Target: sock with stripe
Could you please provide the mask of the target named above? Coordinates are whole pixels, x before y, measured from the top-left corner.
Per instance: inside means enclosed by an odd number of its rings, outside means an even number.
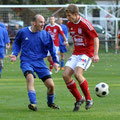
[[[32,90],[29,90],[28,93],[29,100],[31,104],[36,104],[37,106],[36,93],[36,92]]]
[[[77,88],[77,86],[74,80],[70,81],[67,85],[67,87],[72,94],[76,99],[76,101],[80,101],[82,97],[80,93]]]
[[[89,100],[91,100],[91,97],[89,91],[87,80],[86,80],[84,81],[80,84],[80,86],[82,91],[86,99],[86,101]]]
[[[55,94],[47,94],[47,103],[49,104],[54,103],[54,100]]]

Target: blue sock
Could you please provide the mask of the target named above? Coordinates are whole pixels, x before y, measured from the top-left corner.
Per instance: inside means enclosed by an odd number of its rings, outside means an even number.
[[[54,100],[55,94],[47,94],[47,103],[49,104],[54,103]]]
[[[2,70],[0,67],[0,75],[2,71]]]
[[[36,92],[32,90],[29,90],[28,92],[29,100],[31,104],[36,104],[37,106],[36,96]]]
[[[64,66],[65,61],[61,59],[61,67],[65,67]]]

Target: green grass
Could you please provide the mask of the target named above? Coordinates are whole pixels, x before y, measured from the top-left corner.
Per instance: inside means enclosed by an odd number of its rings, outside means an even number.
[[[119,94],[120,88],[120,54],[109,53],[109,54],[104,53],[100,53],[100,59],[99,63],[95,64],[92,64],[88,71],[83,74],[87,78],[91,95],[94,101],[94,107],[89,110],[85,110],[85,104],[81,106],[81,108],[79,112],[74,113],[72,112],[74,105],[75,100],[67,89],[62,78],[62,71],[61,71],[57,74],[53,74],[52,77],[54,81],[56,94],[55,101],[61,108],[60,110],[53,110],[47,107],[46,91],[47,91],[42,81],[37,78],[36,80],[35,78],[35,90],[36,88],[38,107],[39,111],[37,112],[30,111],[27,107],[29,103],[26,87],[26,82],[24,77],[20,69],[19,58],[15,63],[11,63],[8,58],[4,58],[4,68],[2,72],[2,77],[0,80],[0,120],[54,120],[115,120],[119,119],[120,115],[120,92]],[[94,90],[95,85],[100,82],[106,82],[110,87],[110,94],[104,98],[100,98],[95,95]],[[67,54],[67,56],[71,56],[69,55]],[[81,91],[79,87],[80,93]]]

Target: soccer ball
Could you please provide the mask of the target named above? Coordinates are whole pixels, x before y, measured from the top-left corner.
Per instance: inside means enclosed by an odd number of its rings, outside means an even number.
[[[99,83],[95,86],[95,92],[98,97],[104,97],[108,95],[109,93],[109,85],[103,82]]]

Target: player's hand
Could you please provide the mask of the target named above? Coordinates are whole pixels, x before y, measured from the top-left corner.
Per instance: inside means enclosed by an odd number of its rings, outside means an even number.
[[[119,46],[117,44],[115,48],[117,51],[119,48]]]
[[[10,59],[10,61],[14,62],[15,60],[16,62],[16,56],[14,55],[9,55]]]
[[[56,72],[59,71],[59,64],[55,63],[54,62],[54,67]]]
[[[66,47],[67,49],[69,47],[69,43],[65,41],[64,40],[64,44]]]
[[[95,63],[97,63],[99,60],[99,56],[97,55],[95,55],[92,57],[92,61]]]

